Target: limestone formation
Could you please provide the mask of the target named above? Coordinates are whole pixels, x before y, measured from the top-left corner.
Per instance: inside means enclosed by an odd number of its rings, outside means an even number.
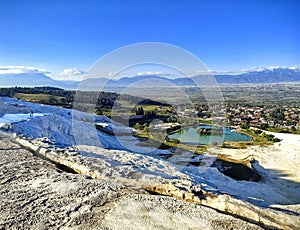
[[[261,229],[260,227],[196,204],[192,204],[169,197],[165,197],[149,194],[145,190],[104,179],[92,179],[90,176],[63,171],[54,164],[37,156],[2,136],[0,140],[0,229],[7,229]],[[66,150],[69,155],[77,156],[74,152]],[[43,148],[41,146],[35,150]]]
[[[81,183],[85,183],[89,190],[95,187],[105,187],[102,183],[112,183],[114,187],[113,191],[105,190],[104,194],[109,194],[115,199],[107,199],[106,203],[116,203],[120,199],[129,194],[138,194],[142,191],[147,191],[157,195],[163,195],[175,198],[177,200],[182,200],[190,203],[203,205],[221,211],[260,225],[264,227],[283,229],[295,229],[300,223],[299,217],[295,215],[274,210],[274,209],[259,207],[225,194],[218,194],[207,191],[199,186],[184,178],[178,179],[162,178],[164,177],[143,174],[129,167],[122,168],[121,166],[114,167],[107,161],[103,158],[85,157],[73,148],[63,149],[57,147],[47,139],[31,139],[18,137],[16,140],[22,147],[29,149],[36,154],[56,163],[60,167],[64,166],[69,170],[83,175],[67,174],[73,177],[80,178]],[[42,161],[38,158],[34,158],[38,162],[43,162],[43,164],[52,165],[47,162]],[[88,189],[85,187],[78,190],[81,191]],[[97,179],[93,180],[84,178],[84,176],[90,178]],[[56,175],[60,178],[64,173]],[[92,210],[91,205],[87,210]],[[89,213],[91,216],[97,215]],[[99,195],[96,191],[95,196]],[[92,198],[84,198],[88,200]],[[66,187],[70,188],[72,185]],[[83,198],[77,199],[82,200]]]

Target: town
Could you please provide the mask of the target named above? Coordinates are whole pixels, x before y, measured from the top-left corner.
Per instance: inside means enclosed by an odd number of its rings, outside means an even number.
[[[197,120],[201,123],[212,124],[214,120],[221,119],[226,126],[238,126],[243,129],[247,129],[251,127],[262,129],[267,131],[287,133],[300,133],[300,120],[299,122],[300,111],[300,107],[278,106],[253,106],[249,105],[227,104],[225,109],[222,110],[216,114],[213,109],[204,104],[192,106],[188,106],[178,113],[175,112],[166,114],[159,116],[164,110],[171,111],[161,106],[157,106],[151,113],[153,119],[154,114],[158,118],[160,117],[164,119],[168,122],[172,122],[183,123],[183,120],[191,120],[186,124],[196,121],[192,118],[198,118]],[[133,119],[138,119],[139,123],[147,122],[149,115],[149,111],[144,114],[142,106],[137,109],[137,115],[130,118]],[[166,115],[169,118],[165,119]]]

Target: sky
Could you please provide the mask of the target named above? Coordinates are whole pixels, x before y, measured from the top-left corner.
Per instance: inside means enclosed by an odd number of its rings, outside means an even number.
[[[141,42],[160,42],[172,44],[185,49],[195,55],[210,69],[219,71],[244,69],[263,66],[300,66],[300,0],[254,0],[250,1],[234,0],[189,1],[175,0],[149,0],[145,1],[131,0],[124,1],[110,0],[61,1],[33,0],[22,1],[18,0],[0,0],[0,66],[32,66],[45,69],[50,72],[55,73],[61,72],[66,68],[74,68],[86,71],[100,58],[104,55],[123,46]]]

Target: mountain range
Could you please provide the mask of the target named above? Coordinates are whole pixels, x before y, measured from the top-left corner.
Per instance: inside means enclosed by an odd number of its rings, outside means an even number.
[[[170,79],[162,76],[154,75],[148,75],[128,77],[112,80],[105,78],[92,78],[79,81],[63,80],[55,80],[48,76],[48,74],[38,71],[32,71],[34,72],[16,73],[0,73],[0,87],[16,87],[14,86],[25,87],[49,86],[67,89],[76,89],[78,88],[88,90],[97,90],[101,86],[110,91],[116,88],[125,88],[132,85],[139,87],[147,86],[148,87],[154,86],[157,81],[160,85],[166,82],[173,85],[182,86],[194,86],[196,85],[194,81],[195,78],[204,77],[201,74],[190,78],[183,77],[183,78]],[[249,83],[253,84],[268,83],[293,82],[300,82],[300,68],[288,68],[278,67],[276,68],[254,69],[254,70],[239,72],[230,72],[224,73],[212,72],[211,75],[213,75],[218,83],[225,84],[244,84]]]

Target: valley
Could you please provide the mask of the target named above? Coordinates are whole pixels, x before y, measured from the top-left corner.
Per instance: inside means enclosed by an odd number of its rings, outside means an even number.
[[[147,125],[139,127],[135,125],[135,129],[142,129],[148,137],[133,135],[134,129],[106,116],[94,114],[91,109],[89,113],[63,107],[63,105],[55,106],[22,101],[15,98],[1,97],[1,108],[2,114],[1,129],[23,147],[32,151],[48,160],[78,173],[97,179],[109,178],[126,186],[133,186],[155,194],[166,195],[197,204],[202,204],[226,213],[243,218],[248,217],[249,221],[264,226],[295,226],[298,222],[297,217],[290,213],[297,213],[299,198],[296,193],[299,189],[298,173],[299,159],[297,154],[299,141],[296,134],[285,134],[291,136],[284,136],[278,133],[256,132],[254,127],[240,128],[246,132],[252,132],[253,142],[223,142],[217,145],[198,146],[192,147],[179,141],[165,140],[165,136],[158,135],[150,137],[148,131],[152,135],[150,126],[157,124],[150,121],[159,120],[165,116],[173,124],[171,119],[182,122],[186,121],[185,125],[212,121],[208,105],[204,103],[195,106],[209,110],[201,112],[201,117],[188,115],[194,111],[188,106],[183,108],[183,112],[175,117],[175,109],[168,104],[142,98],[124,95],[131,100],[121,103],[127,106],[125,112],[129,109],[131,113],[118,114],[126,117],[137,116],[144,120],[144,114],[149,113],[146,117],[150,120],[149,124],[145,121]],[[269,218],[274,215],[283,215],[288,224],[277,221],[270,222]],[[110,111],[110,100],[105,99],[106,93],[102,93],[98,101],[106,102],[106,112]],[[71,93],[55,89],[54,91],[48,90],[48,95]],[[93,93],[80,96],[86,102],[95,97]],[[230,211],[219,205],[221,201],[233,205]],[[286,151],[290,139],[294,139],[293,150]],[[268,141],[268,136],[278,138],[281,142]],[[137,101],[144,101],[148,104],[131,104]],[[108,93],[108,99],[112,96],[118,98],[117,94]],[[82,103],[82,108],[93,108],[89,102],[87,107]],[[238,202],[243,202],[244,209],[239,208]],[[225,198],[223,194],[229,194],[229,198]],[[286,164],[282,165],[280,160],[284,160]],[[293,167],[287,163],[293,161]],[[16,121],[10,114],[15,114]],[[245,213],[252,212],[251,217]],[[24,98],[32,100],[32,96]],[[96,129],[98,124],[102,129]],[[253,215],[258,212],[258,218]],[[285,185],[289,189],[282,189]],[[273,159],[267,162],[268,157]],[[44,114],[39,116],[35,114]]]
[[[199,205],[204,205],[233,216],[244,219],[259,226],[292,229],[298,224],[299,200],[298,192],[300,188],[299,173],[299,119],[300,109],[298,96],[300,84],[286,84],[230,85],[222,85],[218,88],[211,87],[212,93],[222,91],[225,103],[220,107],[206,101],[200,89],[193,87],[183,87],[182,89],[190,99],[189,103],[179,102],[175,96],[162,99],[155,91],[151,98],[141,97],[140,93],[131,95],[108,92],[76,91],[50,87],[23,88],[0,88],[0,105],[1,109],[0,128],[9,139],[43,159],[55,164],[59,169],[88,176],[94,180],[109,180],[134,189],[134,193],[141,190],[145,193],[167,196]],[[275,216],[285,218],[286,224],[281,219],[269,221]],[[282,95],[289,95],[289,104]]]
[[[0,230],[21,229],[44,230],[269,230],[300,230],[300,33],[299,0],[258,1],[195,1],[113,1],[34,1],[0,1]]]

